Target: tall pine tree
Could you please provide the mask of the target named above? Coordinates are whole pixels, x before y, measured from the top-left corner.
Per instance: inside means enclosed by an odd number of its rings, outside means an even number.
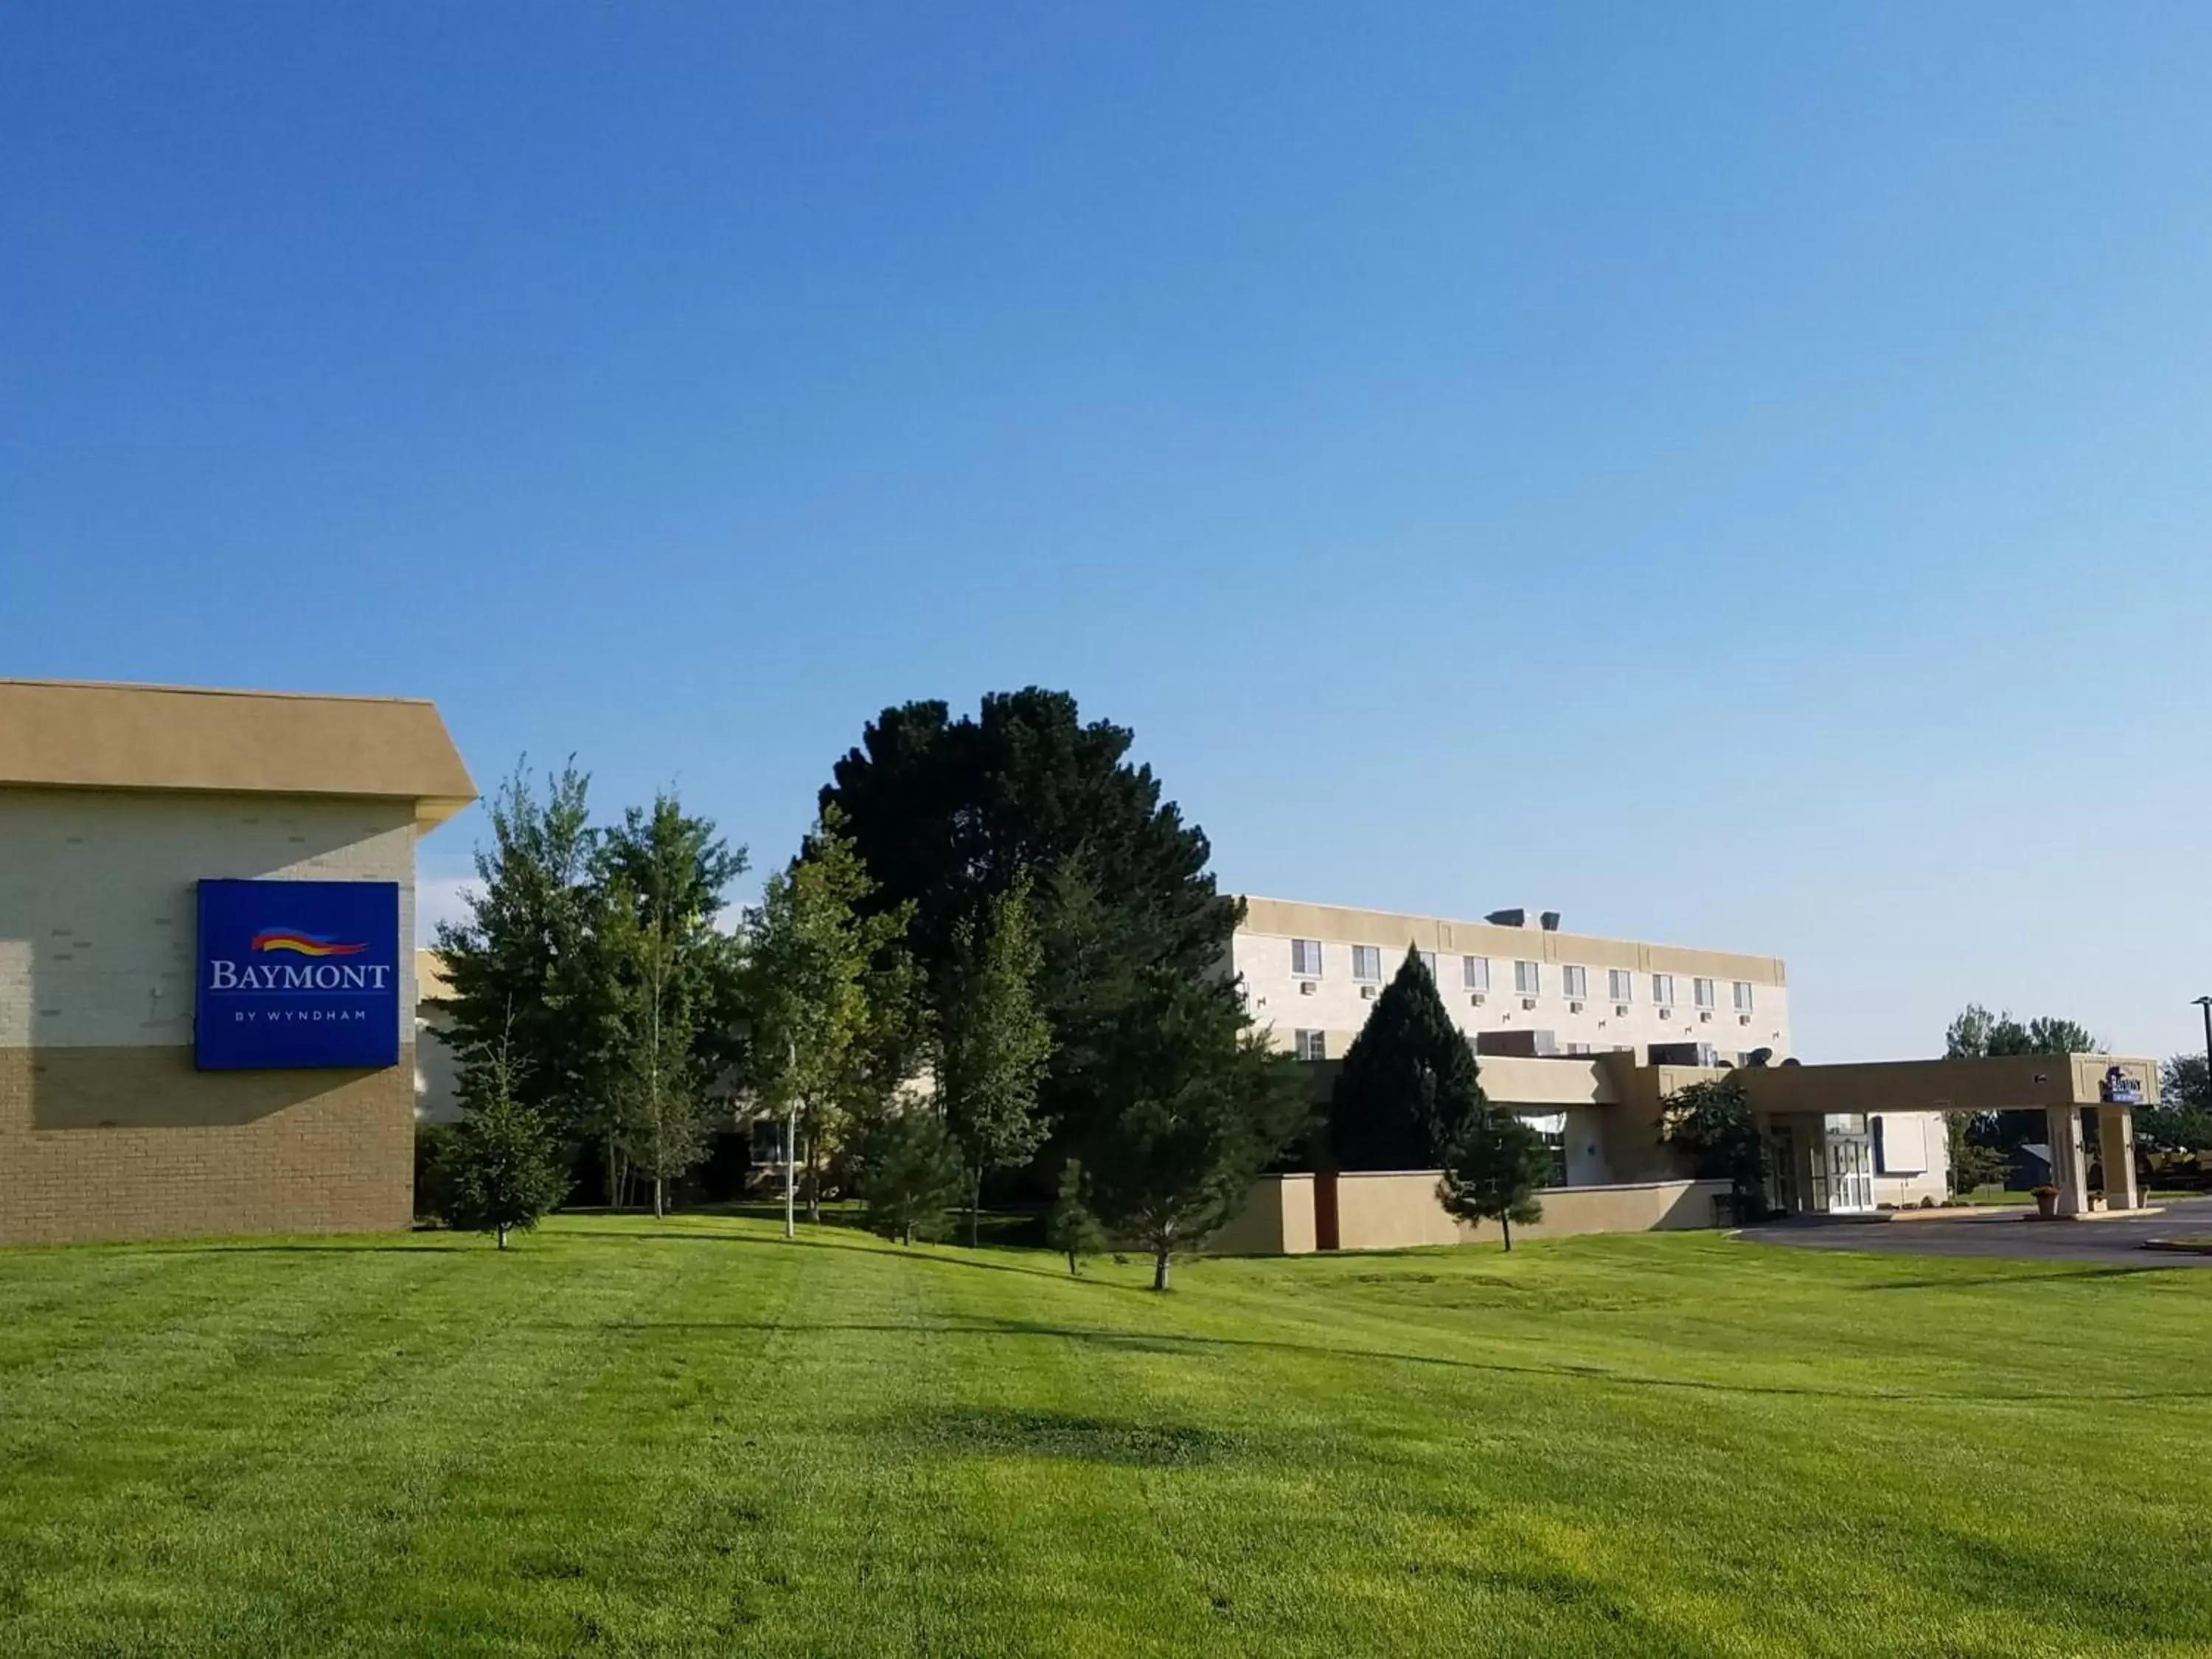
[[[1486,1109],[1472,1045],[1453,1021],[1419,951],[1410,947],[1397,975],[1376,1000],[1365,1024],[1345,1058],[1328,1105],[1329,1145],[1337,1168],[1347,1171],[1437,1169],[1463,1127]]]

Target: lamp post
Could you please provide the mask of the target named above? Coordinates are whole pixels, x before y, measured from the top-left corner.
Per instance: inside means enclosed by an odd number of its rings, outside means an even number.
[[[2206,1051],[2208,1090],[2212,1090],[2212,994],[2200,996],[2193,1000],[2203,1013],[2206,1036]]]

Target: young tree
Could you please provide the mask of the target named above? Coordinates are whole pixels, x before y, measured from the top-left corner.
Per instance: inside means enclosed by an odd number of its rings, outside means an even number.
[[[1029,882],[1024,877],[1011,888],[983,901],[981,917],[965,918],[956,927],[952,970],[942,1013],[939,1090],[948,1128],[962,1150],[968,1172],[970,1246],[976,1244],[981,1182],[988,1170],[1026,1164],[1045,1138],[1047,1127],[1036,1114],[1036,1091],[1053,1050],[1053,1031],[1035,998],[1043,955],[1031,920]]]
[[[522,762],[487,804],[493,841],[475,854],[478,885],[467,896],[468,920],[440,925],[437,945],[450,987],[451,1042],[462,1064],[483,1063],[495,1049],[506,1054],[514,1098],[537,1114],[558,1137],[574,1145],[594,1134],[605,1095],[607,1052],[615,1015],[611,985],[595,954],[597,836],[588,824],[588,779],[571,764],[546,778],[541,797]]]
[[[890,1112],[870,1125],[862,1140],[861,1186],[868,1227],[872,1231],[909,1245],[918,1237],[933,1238],[940,1235],[946,1213],[959,1200],[963,1178],[959,1150],[937,1114],[924,1109]]]
[[[568,1176],[540,1115],[518,1100],[514,1090],[514,1070],[505,1045],[477,1050],[463,1072],[459,1086],[464,1118],[453,1132],[441,1172],[449,1220],[457,1227],[495,1233],[498,1249],[505,1249],[510,1231],[530,1230],[567,1194]]]
[[[1064,1164],[1055,1200],[1048,1218],[1048,1243],[1066,1255],[1071,1277],[1079,1276],[1081,1256],[1105,1249],[1109,1243],[1105,1231],[1088,1204],[1088,1184],[1079,1159],[1069,1158]]]
[[[1552,1158],[1537,1132],[1516,1115],[1486,1106],[1469,1115],[1444,1148],[1443,1173],[1437,1189],[1439,1200],[1452,1215],[1474,1224],[1493,1219],[1500,1223],[1505,1250],[1510,1251],[1512,1224],[1532,1224],[1542,1218],[1539,1193],[1552,1182]]]
[[[1097,1129],[1086,1163],[1101,1218],[1115,1233],[1141,1240],[1154,1255],[1154,1289],[1170,1289],[1172,1252],[1194,1249],[1243,1207],[1258,1176],[1304,1124],[1309,1114],[1307,1084],[1302,1068],[1287,1054],[1276,1053],[1246,1021],[1232,987],[1198,984],[1161,975],[1149,987],[1141,1018],[1133,1019],[1115,1055],[1104,1087],[1119,1109]]]
[[[1963,1196],[1988,1183],[2003,1182],[2010,1167],[2004,1154],[1973,1135],[1975,1113],[1947,1113],[1944,1117],[1950,1188],[1954,1194]]]
[[[904,933],[908,908],[867,908],[876,890],[834,805],[826,809],[792,866],[768,880],[761,905],[748,915],[747,1002],[752,1012],[751,1079],[760,1100],[786,1118],[787,1133],[796,1141],[803,1133],[812,1216],[819,1219],[819,1169],[831,1138],[842,1132],[854,1091],[884,1060],[871,1041],[887,1045],[882,1007],[871,1008],[871,989],[899,979],[896,948]],[[911,1018],[902,1009],[897,1024],[910,1028]]]
[[[1732,1074],[1695,1083],[1662,1098],[1661,1140],[1691,1153],[1699,1178],[1729,1180],[1738,1216],[1750,1220],[1765,1213],[1764,1152],[1744,1085]]]
[[[1410,1170],[1436,1168],[1464,1127],[1486,1109],[1472,1045],[1455,1024],[1419,951],[1410,947],[1393,981],[1378,996],[1336,1079],[1329,1106],[1329,1136],[1338,1168],[1347,1170]]]
[[[712,821],[684,815],[674,795],[661,793],[649,812],[630,808],[622,826],[605,838],[599,860],[602,889],[599,956],[612,980],[616,1018],[611,1067],[613,1139],[618,1152],[652,1181],[655,1216],[665,1215],[668,1184],[696,1164],[707,1148],[707,1091],[729,1049],[727,1033],[735,1021],[731,963],[736,945],[714,926],[726,891],[744,866],[744,854],[716,836]]]

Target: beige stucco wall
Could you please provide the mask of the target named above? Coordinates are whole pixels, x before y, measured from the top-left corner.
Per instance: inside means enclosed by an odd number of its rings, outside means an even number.
[[[1344,1175],[1335,1177],[1340,1249],[1384,1249],[1493,1241],[1501,1236],[1494,1224],[1470,1227],[1451,1217],[1437,1198],[1438,1171]],[[1514,1231],[1516,1238],[1553,1237],[1592,1233],[1710,1227],[1714,1224],[1714,1198],[1729,1190],[1726,1182],[1681,1181],[1550,1189],[1542,1194],[1544,1220]],[[1312,1176],[1263,1176],[1245,1212],[1216,1236],[1208,1249],[1222,1254],[1306,1253],[1315,1249]]]
[[[1340,1175],[1337,1185],[1340,1248],[1348,1250],[1483,1242],[1501,1237],[1492,1223],[1474,1228],[1452,1218],[1437,1197],[1437,1171]],[[1544,1220],[1513,1230],[1517,1238],[1712,1226],[1715,1218],[1712,1198],[1729,1190],[1726,1182],[1680,1181],[1547,1189],[1541,1196]]]
[[[1205,1250],[1214,1255],[1276,1255],[1311,1253],[1316,1249],[1313,1176],[1304,1173],[1261,1177],[1243,1212],[1207,1239]]]
[[[416,810],[412,801],[0,787],[0,1243],[211,1232],[405,1227],[411,1213],[415,983],[410,954],[400,952],[400,1066],[368,1072],[198,1073],[191,1064],[198,878],[373,879],[398,884],[402,937],[413,929]]]

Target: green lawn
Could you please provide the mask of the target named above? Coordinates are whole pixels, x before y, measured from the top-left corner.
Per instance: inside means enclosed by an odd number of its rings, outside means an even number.
[[[1142,1291],[1138,1263],[1071,1283],[1048,1257],[1010,1250],[897,1249],[832,1228],[785,1245],[764,1223],[572,1217],[507,1253],[454,1237],[0,1251],[0,1655],[896,1654],[900,1655],[2038,1654],[2212,1652],[2212,1274],[1803,1252],[1680,1233],[1405,1255],[1190,1264],[1169,1297]]]

